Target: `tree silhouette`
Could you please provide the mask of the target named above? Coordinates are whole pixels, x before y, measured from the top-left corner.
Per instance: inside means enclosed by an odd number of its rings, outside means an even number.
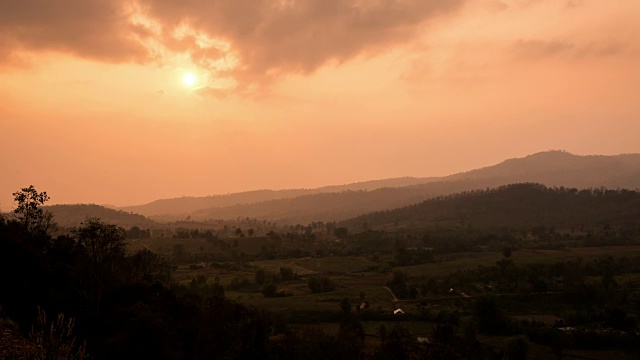
[[[86,222],[76,232],[76,236],[79,243],[85,248],[88,258],[85,271],[88,278],[87,286],[89,290],[89,299],[93,304],[96,318],[100,317],[100,309],[103,295],[114,281],[120,275],[120,271],[124,264],[126,231],[124,229],[115,225],[107,224],[96,218],[88,218]]]
[[[22,224],[26,232],[31,234],[40,233],[48,233],[56,227],[53,221],[53,216],[50,212],[42,210],[42,205],[50,199],[46,192],[38,192],[32,184],[27,188],[23,188],[19,191],[12,194],[18,205],[14,211],[18,219]]]
[[[506,259],[507,258],[511,257],[512,253],[512,249],[509,246],[505,246],[503,249],[503,255]]]

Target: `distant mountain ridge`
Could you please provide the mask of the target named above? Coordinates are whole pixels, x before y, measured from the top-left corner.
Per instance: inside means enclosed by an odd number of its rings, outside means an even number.
[[[520,158],[506,160],[496,165],[438,178],[403,178],[379,180],[353,184],[312,189],[283,190],[277,191],[263,190],[199,198],[187,198],[159,200],[150,204],[123,208],[127,211],[137,212],[160,220],[172,220],[189,216],[195,219],[233,219],[239,217],[249,217],[291,224],[303,224],[313,221],[338,221],[363,214],[410,205],[438,196],[473,190],[490,188],[515,183],[534,182],[549,186],[580,188],[615,188],[640,189],[640,154],[630,154],[611,156],[580,156],[561,151],[547,151]],[[163,218],[158,215],[169,214]]]
[[[137,226],[145,228],[158,225],[156,221],[151,220],[140,214],[134,214],[118,210],[110,209],[103,206],[91,204],[74,204],[72,205],[58,205],[44,206],[43,209],[48,211],[55,215],[53,219],[59,227],[77,227],[89,217],[96,217],[105,222],[128,228],[128,227]]]
[[[612,156],[594,155],[588,155],[584,156],[574,155],[564,151],[547,151],[520,158],[510,159],[496,165],[444,177],[444,181],[467,179],[508,178],[511,183],[526,182],[535,182],[550,186],[569,186],[579,188],[604,187],[609,188],[624,188],[631,189],[640,188],[640,154],[625,154]]]
[[[366,190],[372,190],[385,187],[401,187],[424,183],[436,178],[424,178],[403,177],[397,178],[360,182],[346,185],[333,185],[314,189],[258,190],[220,195],[214,195],[203,197],[187,197],[157,200],[143,205],[127,206],[119,209],[149,216],[158,216],[174,214],[178,214],[186,216],[195,211],[209,208],[234,206],[280,199],[294,198],[301,196],[324,193],[335,193],[349,190],[353,191]]]

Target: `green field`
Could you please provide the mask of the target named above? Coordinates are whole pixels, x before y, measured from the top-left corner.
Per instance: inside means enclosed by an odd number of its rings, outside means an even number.
[[[285,259],[258,261],[251,262],[252,265],[274,273],[279,272],[281,267],[288,267],[292,269],[294,273],[303,276],[319,273],[327,273],[338,274],[364,271],[368,269],[377,267],[376,263],[361,257],[327,257],[319,258],[305,257],[307,258]]]
[[[570,248],[566,250],[529,250],[513,251],[511,258],[516,264],[551,263],[581,258],[584,260],[589,260],[611,256],[612,257],[628,257],[640,255],[640,246],[622,246],[620,247],[592,247]],[[407,272],[410,276],[441,276],[454,272],[477,267],[478,266],[491,266],[504,257],[502,253],[494,252],[477,252],[473,253],[463,253],[445,256],[444,261],[419,265],[393,268],[400,271]]]

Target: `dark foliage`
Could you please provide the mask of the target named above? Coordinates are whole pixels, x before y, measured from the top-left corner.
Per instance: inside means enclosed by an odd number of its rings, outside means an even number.
[[[308,282],[308,286],[313,293],[320,293],[335,290],[335,284],[331,281],[329,277],[325,276],[314,276],[309,278]]]
[[[125,230],[90,218],[71,236],[52,237],[40,228],[0,217],[0,281],[6,291],[0,291],[0,307],[2,315],[16,321],[24,337],[29,338],[28,332],[41,314],[64,314],[62,325],[73,323],[73,338],[76,345],[60,344],[50,351],[64,350],[70,353],[79,353],[68,348],[86,343],[86,351],[95,359],[131,359],[152,358],[165,359],[262,358],[266,356],[269,321],[262,313],[224,299],[224,291],[220,285],[197,280],[194,287],[177,286],[173,287],[163,284],[168,275],[168,267],[160,257],[146,250],[127,257],[124,251]],[[46,351],[45,357],[54,358],[53,352]]]
[[[451,222],[458,223],[462,221],[479,227],[498,224],[509,227],[534,226],[572,227],[577,228],[584,224],[605,224],[631,227],[640,225],[640,192],[628,190],[615,190],[599,189],[583,190],[563,188],[550,188],[537,184],[513,184],[489,190],[468,191],[453,195],[439,197],[414,205],[392,210],[372,213],[339,223],[350,228],[356,228],[361,224],[365,223],[372,227],[381,227],[400,223],[408,227]]]

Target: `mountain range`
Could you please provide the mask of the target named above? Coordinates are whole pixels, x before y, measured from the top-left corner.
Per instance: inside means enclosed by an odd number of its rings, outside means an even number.
[[[546,151],[521,158],[511,159],[492,166],[443,177],[419,178],[408,177],[379,180],[313,189],[271,190],[260,190],[204,197],[189,197],[159,200],[143,205],[124,207],[120,210],[141,214],[160,221],[174,221],[188,217],[195,220],[218,219],[234,219],[238,217],[247,217],[269,220],[284,224],[304,224],[314,221],[338,221],[375,211],[387,210],[414,204],[439,196],[479,189],[492,188],[514,183],[533,182],[552,187],[591,188],[640,189],[640,154],[627,154],[611,156],[596,155],[582,156],[562,151]]]

